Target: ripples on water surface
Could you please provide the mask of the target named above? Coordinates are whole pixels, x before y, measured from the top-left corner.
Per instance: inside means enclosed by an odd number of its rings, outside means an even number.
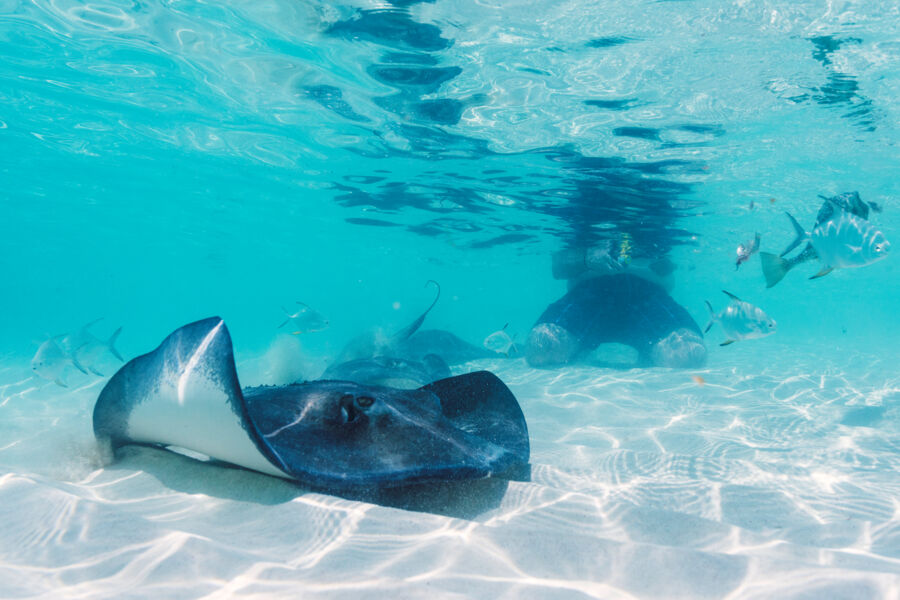
[[[886,209],[872,219],[896,245],[900,7],[891,2],[464,2],[90,2],[0,0],[0,269],[0,515],[0,597],[288,597],[536,597],[900,598],[898,292],[896,257],[809,283],[811,264],[766,291],[756,258],[734,272],[734,247],[759,231],[764,250],[780,251],[791,237],[785,209],[810,226],[822,195],[854,190]],[[550,278],[549,254],[563,247],[627,240],[636,258],[669,255],[678,265],[674,295],[702,325],[705,299],[723,305],[722,288],[763,307],[780,325],[776,336],[720,348],[713,328],[709,368],[695,372],[578,368],[539,372],[516,360],[463,365],[491,368],[514,389],[530,426],[534,464],[531,483],[512,482],[498,507],[415,512],[305,492],[273,478],[138,448],[110,466],[94,447],[89,414],[104,379],[70,372],[68,390],[29,376],[28,361],[42,340],[103,316],[98,335],[123,325],[120,347],[127,358],[146,351],[176,326],[214,313],[225,317],[235,336],[244,384],[317,375],[350,336],[372,325],[395,331],[431,301],[425,280],[440,280],[445,294],[428,321],[477,342],[506,323],[520,338],[565,285]],[[331,327],[291,343],[275,340],[282,307],[300,299],[327,314]]]

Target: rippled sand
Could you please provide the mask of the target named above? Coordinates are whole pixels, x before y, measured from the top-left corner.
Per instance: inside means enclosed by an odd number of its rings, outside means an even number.
[[[93,443],[90,414],[102,380],[69,390],[30,379],[25,364],[0,368],[0,598],[229,598],[233,597],[374,598],[900,598],[900,376],[893,362],[867,356],[843,356],[838,368],[811,357],[804,363],[785,349],[783,357],[770,357],[760,372],[720,352],[712,368],[694,372],[659,370],[615,371],[588,367],[557,371],[533,371],[519,361],[486,362],[468,366],[494,369],[518,395],[528,422],[532,441],[532,482],[511,482],[503,495],[438,508],[455,516],[405,510],[307,492],[277,478],[200,462],[160,450],[131,448],[116,463],[106,464]]]

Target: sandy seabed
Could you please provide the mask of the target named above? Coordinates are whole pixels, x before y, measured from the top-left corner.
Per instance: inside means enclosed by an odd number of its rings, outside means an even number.
[[[699,371],[621,370],[581,367],[557,371],[530,370],[521,360],[472,362],[456,372],[487,368],[497,373],[517,395],[528,422],[532,445],[532,481],[460,491],[456,502],[441,501],[424,513],[311,492],[279,479],[148,448],[128,448],[112,464],[101,455],[92,436],[90,414],[104,380],[83,378],[69,389],[31,378],[25,361],[3,360],[0,371],[0,598],[567,598],[900,598],[900,377],[893,361],[872,356],[846,355],[829,367],[819,357],[797,358],[788,350],[753,367],[720,352],[711,367]]]

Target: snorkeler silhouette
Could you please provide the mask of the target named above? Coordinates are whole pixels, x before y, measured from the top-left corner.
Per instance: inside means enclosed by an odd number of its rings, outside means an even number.
[[[707,359],[701,329],[684,308],[675,302],[668,294],[674,265],[667,259],[652,261],[613,255],[607,248],[601,248],[565,250],[553,256],[553,274],[555,279],[569,279],[569,291],[560,299],[548,306],[531,330],[526,345],[526,358],[531,366],[550,367],[571,363],[584,357],[604,343],[617,343],[633,347],[638,353],[637,366],[656,366],[689,368],[703,366]]]

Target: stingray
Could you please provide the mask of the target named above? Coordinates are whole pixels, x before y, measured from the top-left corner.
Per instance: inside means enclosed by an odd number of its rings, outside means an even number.
[[[530,453],[526,421],[514,396],[496,376],[485,371],[442,379],[410,391],[343,381],[324,381],[241,389],[236,372],[230,335],[223,319],[213,317],[182,326],[167,337],[158,348],[127,363],[109,381],[99,395],[92,417],[96,439],[114,449],[132,444],[185,449],[230,464],[295,481],[311,488],[329,491],[364,489],[387,489],[433,482],[481,479],[527,468]]]
[[[448,364],[436,354],[426,354],[421,361],[393,357],[381,356],[365,359],[359,359],[329,366],[321,376],[319,380],[339,380],[350,381],[361,384],[387,386],[404,389],[415,388],[425,385],[439,379],[450,377],[451,373]]]
[[[507,356],[469,343],[449,331],[433,329],[428,331],[420,329],[429,313],[439,300],[441,292],[440,284],[430,279],[426,284],[434,284],[437,292],[433,302],[416,319],[385,340],[380,340],[372,333],[359,335],[346,344],[335,360],[336,365],[355,363],[359,368],[364,366],[356,361],[371,361],[383,358],[429,364],[429,354],[448,364],[458,364],[481,358],[507,358]],[[376,364],[370,363],[368,368],[374,368]]]

